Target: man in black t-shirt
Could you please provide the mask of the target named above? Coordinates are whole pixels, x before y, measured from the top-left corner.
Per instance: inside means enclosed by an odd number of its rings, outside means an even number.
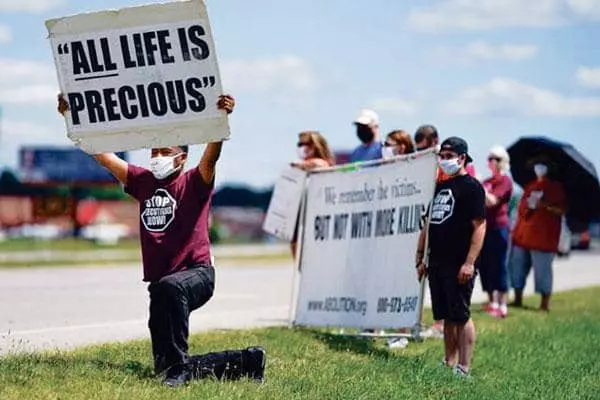
[[[468,375],[475,341],[475,328],[470,316],[470,306],[475,276],[475,262],[479,255],[485,235],[485,192],[481,184],[467,173],[466,166],[472,160],[468,153],[467,143],[462,138],[450,137],[442,143],[438,159],[439,166],[450,178],[437,185],[431,206],[430,219],[421,234],[416,256],[417,272],[420,280],[428,274],[434,320],[444,320],[445,365],[453,367],[455,372],[460,375]],[[429,244],[427,265],[424,264],[425,244],[427,230]]]

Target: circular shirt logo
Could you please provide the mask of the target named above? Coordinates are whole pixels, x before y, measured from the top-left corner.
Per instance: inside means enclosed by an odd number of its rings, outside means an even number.
[[[142,222],[147,231],[152,232],[164,232],[175,218],[176,202],[174,198],[164,189],[157,189],[152,197],[144,201],[144,209],[141,215]]]
[[[431,219],[431,224],[442,224],[452,216],[455,204],[455,199],[451,189],[443,189],[438,193],[434,199],[432,208]]]

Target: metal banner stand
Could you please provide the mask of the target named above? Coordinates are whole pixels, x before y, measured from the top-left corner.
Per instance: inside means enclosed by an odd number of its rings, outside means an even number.
[[[303,251],[303,242],[305,226],[306,205],[308,181],[311,175],[307,175],[302,192],[298,222],[298,232],[296,246],[296,254],[293,255],[295,259],[294,262],[294,267],[292,282],[292,297],[290,302],[289,321],[289,327],[291,328],[295,326],[294,322],[297,304],[301,273],[300,269]]]

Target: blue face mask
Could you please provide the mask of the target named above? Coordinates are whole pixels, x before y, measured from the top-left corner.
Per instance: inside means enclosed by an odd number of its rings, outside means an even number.
[[[451,159],[443,159],[438,161],[439,166],[446,175],[451,176],[456,175],[459,171],[460,173],[461,166],[459,160],[459,158],[455,158]]]

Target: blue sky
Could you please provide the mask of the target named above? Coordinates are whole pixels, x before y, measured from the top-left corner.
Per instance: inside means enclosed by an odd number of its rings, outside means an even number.
[[[373,108],[381,117],[381,136],[393,129],[402,128],[412,133],[421,123],[434,123],[443,137],[458,135],[468,140],[480,174],[487,176],[486,159],[488,149],[495,144],[509,145],[522,135],[544,135],[572,143],[600,167],[600,147],[597,143],[600,116],[600,0],[437,0],[415,1],[382,0],[358,1],[336,0],[307,0],[300,2],[269,0],[207,0],[224,86],[237,100],[237,108],[231,118],[232,139],[226,143],[218,174],[219,184],[238,183],[261,187],[272,184],[284,166],[295,158],[297,132],[307,129],[321,130],[334,150],[350,149],[358,143],[351,122],[361,107]],[[16,167],[18,147],[27,143],[69,145],[62,118],[55,111],[56,77],[44,20],[84,12],[151,3],[153,1],[101,0],[0,0],[0,103],[3,113],[0,141],[0,166]],[[131,155],[134,162],[145,166],[149,152],[139,151]],[[193,148],[191,162],[197,161],[202,148]]]

